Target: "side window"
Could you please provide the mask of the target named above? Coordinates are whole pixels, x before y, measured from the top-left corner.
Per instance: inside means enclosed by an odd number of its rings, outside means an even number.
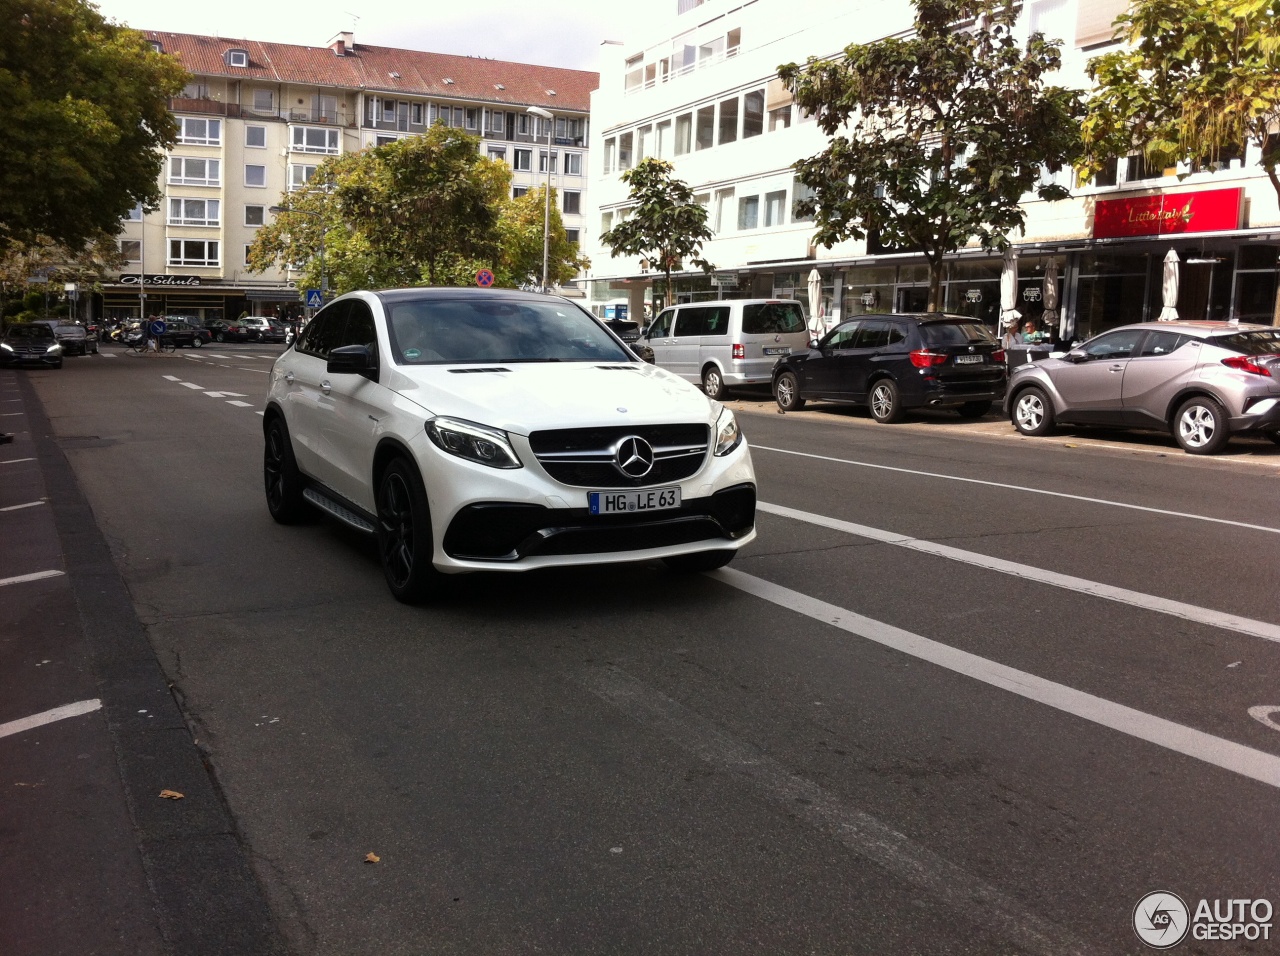
[[[905,341],[907,337],[907,330],[901,325],[897,323],[890,323],[887,345],[891,347],[899,345]]]
[[[306,348],[299,348],[307,353],[326,360],[331,350],[343,344],[347,315],[349,304],[345,301],[331,304],[320,312],[311,322],[304,333],[303,344]]]
[[[1083,347],[1083,351],[1095,360],[1129,358],[1138,340],[1145,331],[1141,329],[1125,329],[1105,334],[1094,339]]]
[[[851,347],[857,349],[883,348],[889,343],[889,323],[881,321],[868,321],[861,324],[859,334]]]
[[[687,307],[679,310],[674,333],[675,337],[694,336],[704,335],[709,321],[709,314],[715,310],[704,307]]]
[[[1136,357],[1152,357],[1168,355],[1175,351],[1188,341],[1189,336],[1169,331],[1149,331]]]
[[[675,313],[673,309],[668,309],[659,314],[650,326],[647,335],[649,339],[670,337],[671,332],[671,327]]]
[[[863,323],[859,322],[854,322],[840,327],[832,333],[823,344],[823,349],[844,350],[852,348]]]
[[[701,335],[723,336],[728,334],[729,328],[730,306],[718,306],[710,307],[699,310],[702,314]]]
[[[347,320],[342,338],[341,345],[364,345],[370,348],[376,357],[377,351],[377,339],[374,320],[370,309],[367,303],[354,299],[350,304]]]

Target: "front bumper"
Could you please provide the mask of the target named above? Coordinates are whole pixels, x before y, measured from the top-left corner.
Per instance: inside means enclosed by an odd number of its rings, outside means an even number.
[[[53,355],[43,352],[39,353],[27,353],[23,352],[13,353],[0,351],[0,366],[9,367],[56,367],[61,364],[63,355],[60,353]]]

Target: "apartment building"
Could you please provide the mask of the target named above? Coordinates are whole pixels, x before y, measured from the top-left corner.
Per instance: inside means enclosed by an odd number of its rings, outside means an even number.
[[[898,0],[670,0],[670,16],[645,36],[609,48],[592,102],[591,219],[602,233],[626,213],[626,189],[618,175],[647,155],[669,159],[706,207],[715,237],[703,250],[716,273],[685,272],[674,284],[677,301],[720,297],[785,296],[808,302],[807,278],[816,267],[822,280],[821,313],[826,324],[865,313],[918,311],[927,305],[928,271],[923,256],[886,250],[869,241],[850,241],[831,248],[814,247],[811,224],[794,215],[794,203],[803,195],[791,165],[826,148],[826,136],[796,108],[776,73],[780,64],[836,55],[851,42],[865,43],[910,31],[913,7]],[[1160,314],[1162,261],[1172,248],[1182,262],[1178,311],[1185,318],[1232,318],[1271,321],[1276,295],[1280,216],[1275,194],[1250,146],[1208,171],[1148,169],[1141,156],[1128,157],[1085,187],[1073,188],[1069,171],[1058,174],[1074,198],[1052,204],[1026,196],[1026,233],[1009,236],[1019,260],[1018,309],[1033,320],[1043,311],[1045,281],[1056,275],[1059,308],[1073,338]],[[1087,90],[1087,59],[1113,48],[1111,23],[1126,7],[1125,0],[1025,0],[1018,28],[1025,34],[1038,31],[1063,42],[1063,65],[1056,82]],[[607,249],[589,239],[591,306],[599,315],[624,305],[632,316],[652,312],[654,271],[637,259],[613,259]],[[945,280],[946,310],[980,317],[994,325],[999,311],[1000,259],[974,246],[951,255]]]
[[[108,319],[150,314],[187,314],[204,320],[301,308],[295,273],[287,268],[254,275],[246,267],[246,253],[257,229],[272,220],[271,210],[290,191],[304,186],[324,159],[424,132],[431,124],[442,122],[480,136],[482,151],[512,166],[514,195],[549,181],[556,191],[570,239],[584,238],[589,96],[599,80],[595,73],[479,58],[356,44],[352,32],[337,34],[326,47],[311,47],[208,36],[145,31],[154,49],[175,55],[193,75],[192,83],[169,106],[179,125],[179,139],[163,165],[161,209],[145,216],[138,208],[122,226],[119,242],[128,264],[104,284],[100,312]],[[527,112],[531,106],[552,114],[550,121]]]

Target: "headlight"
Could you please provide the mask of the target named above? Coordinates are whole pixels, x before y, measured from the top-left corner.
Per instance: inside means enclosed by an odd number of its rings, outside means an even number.
[[[724,408],[717,422],[716,441],[714,452],[715,456],[724,456],[733,451],[741,441],[741,434],[733,414],[729,409]]]
[[[52,353],[60,353],[62,349],[61,345],[56,343],[53,345],[48,347],[46,351],[47,354]]]
[[[523,467],[514,451],[505,432],[472,422],[444,417],[438,417],[427,422],[425,427],[428,437],[442,450],[458,457],[495,468],[512,469]]]
[[[0,348],[6,351],[13,352],[13,347],[6,343],[0,343]]]

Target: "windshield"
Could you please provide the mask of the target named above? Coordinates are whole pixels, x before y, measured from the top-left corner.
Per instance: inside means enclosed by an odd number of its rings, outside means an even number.
[[[591,316],[569,304],[552,300],[543,302],[486,298],[430,296],[417,300],[389,302],[387,307],[392,350],[399,364],[447,364],[569,361],[574,362],[635,362],[635,357],[621,347]]]
[[[1269,329],[1239,332],[1211,338],[1212,343],[1229,350],[1248,355],[1258,355],[1280,353],[1280,329]]]
[[[40,341],[49,341],[55,339],[52,331],[47,325],[39,324],[30,324],[28,325],[14,325],[6,332],[6,337],[11,341],[21,340]]]
[[[944,321],[922,323],[919,328],[922,341],[927,346],[936,346],[982,344],[993,344],[997,341],[991,333],[979,322],[958,320]]]

